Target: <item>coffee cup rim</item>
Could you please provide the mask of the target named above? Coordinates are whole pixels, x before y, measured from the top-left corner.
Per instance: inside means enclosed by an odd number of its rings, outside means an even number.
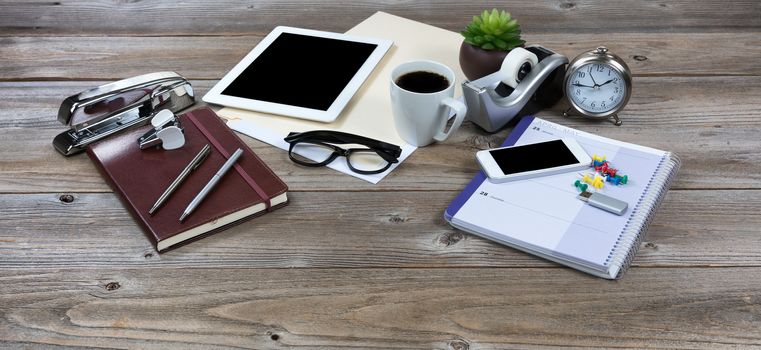
[[[392,70],[391,75],[391,83],[399,89],[408,93],[420,95],[431,95],[440,93],[447,90],[451,88],[455,85],[456,81],[456,76],[454,72],[451,68],[444,64],[436,61],[430,60],[421,59],[417,60],[413,60],[407,61],[398,65]],[[446,77],[450,84],[445,88],[441,90],[433,92],[418,92],[405,89],[400,86],[396,83],[397,77],[398,76],[420,70],[421,69],[408,71],[396,75],[397,71],[400,67],[413,63],[427,63],[432,64],[436,66],[442,67],[448,72]],[[440,74],[440,72],[432,72],[435,73]]]

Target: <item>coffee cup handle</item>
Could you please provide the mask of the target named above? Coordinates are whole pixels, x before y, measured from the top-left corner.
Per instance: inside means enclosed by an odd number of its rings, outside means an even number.
[[[460,127],[462,123],[467,112],[467,108],[465,104],[451,97],[447,97],[441,101],[441,104],[445,105],[449,107],[455,111],[455,119],[448,132],[444,132],[444,130],[439,131],[434,137],[435,140],[440,142],[446,140],[449,136],[452,133]],[[446,130],[446,122],[444,127]]]

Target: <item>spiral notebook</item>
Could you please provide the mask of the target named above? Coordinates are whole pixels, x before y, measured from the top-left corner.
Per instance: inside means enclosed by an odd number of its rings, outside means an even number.
[[[578,172],[566,173],[519,181],[498,184],[490,182],[481,171],[455,199],[445,211],[445,219],[456,228],[606,279],[619,279],[628,267],[639,246],[652,218],[663,199],[680,166],[679,158],[672,153],[610,139],[580,131],[534,117],[523,117],[502,146],[527,144],[563,138],[575,138],[589,154],[604,155],[620,173],[628,175],[629,183],[619,186],[608,184],[599,192],[629,203],[628,210],[621,216],[612,214],[586,204],[577,198],[580,191],[572,184],[581,177]]]

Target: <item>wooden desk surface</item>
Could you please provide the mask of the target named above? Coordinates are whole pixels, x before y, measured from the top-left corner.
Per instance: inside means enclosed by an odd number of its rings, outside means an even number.
[[[325,169],[304,169],[293,165],[282,151],[246,137],[246,142],[292,187],[292,204],[287,208],[168,253],[159,256],[85,156],[63,158],[51,148],[51,139],[65,128],[54,118],[62,98],[104,82],[155,71],[174,70],[191,79],[201,96],[277,24],[343,32],[379,9],[455,31],[487,5],[458,0],[441,2],[257,1],[243,4],[231,1],[63,1],[51,2],[0,2],[0,342],[0,348],[43,348],[94,347],[176,349],[240,348],[430,348],[453,349],[583,347],[716,349],[761,347],[761,4],[757,1],[712,2],[672,1],[505,1],[503,6],[521,21],[527,42],[543,44],[571,57],[603,43],[626,59],[635,74],[633,94],[620,126],[559,117],[564,105],[540,112],[541,117],[605,136],[677,152],[684,164],[628,274],[620,282],[595,278],[452,229],[444,222],[441,212],[477,169],[473,152],[499,144],[510,130],[489,135],[467,122],[451,141],[420,150],[377,186]]]

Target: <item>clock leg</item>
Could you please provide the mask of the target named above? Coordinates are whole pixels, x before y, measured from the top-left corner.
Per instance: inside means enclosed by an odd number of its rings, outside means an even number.
[[[609,120],[616,126],[620,126],[622,125],[622,121],[618,116],[617,114],[614,114],[610,116]],[[570,106],[568,109],[564,111],[562,115],[566,118],[570,118],[572,116],[568,113],[570,112],[572,108]]]
[[[570,118],[570,115],[568,113],[571,109],[571,107],[570,107],[565,111],[563,113],[563,117],[568,118]]]
[[[623,125],[621,120],[618,116],[617,114],[613,114],[611,117],[612,120],[611,121],[614,125],[619,126]]]

